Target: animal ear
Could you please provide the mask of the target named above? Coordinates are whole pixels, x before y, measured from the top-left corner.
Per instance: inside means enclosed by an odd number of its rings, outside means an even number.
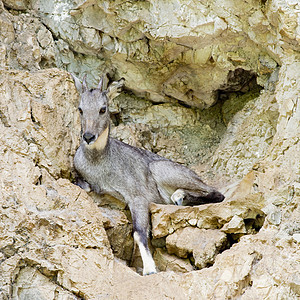
[[[86,73],[83,78],[83,82],[81,83],[80,79],[77,78],[74,74],[70,73],[74,81],[75,85],[76,88],[79,93],[82,93],[86,91],[87,90],[86,75],[87,77]]]
[[[123,85],[124,87],[125,80],[126,79],[122,78],[118,81],[115,81],[113,82],[108,86],[107,93],[108,98],[111,100],[118,96],[121,92]]]

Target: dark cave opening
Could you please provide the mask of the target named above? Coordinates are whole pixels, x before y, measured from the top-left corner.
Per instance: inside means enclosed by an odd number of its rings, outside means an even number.
[[[217,90],[217,95],[218,101],[223,101],[221,102],[228,100],[230,96],[230,94],[235,93],[244,94],[254,90],[260,90],[264,88],[258,84],[257,81],[257,75],[254,71],[246,70],[241,68],[237,68],[236,70],[230,71],[229,72],[227,76],[227,82],[223,85]]]

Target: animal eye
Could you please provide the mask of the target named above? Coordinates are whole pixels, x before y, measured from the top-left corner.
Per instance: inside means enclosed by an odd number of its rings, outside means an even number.
[[[83,113],[82,109],[79,107],[78,109],[80,114],[82,115]]]
[[[104,106],[99,110],[99,114],[104,114],[106,111],[106,106]]]

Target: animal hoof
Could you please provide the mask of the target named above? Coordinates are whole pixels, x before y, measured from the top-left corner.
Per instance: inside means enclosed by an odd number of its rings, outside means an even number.
[[[176,205],[182,206],[183,202],[185,196],[185,192],[183,190],[179,189],[178,189],[172,194],[171,198],[172,202]]]
[[[175,201],[175,203],[176,205],[181,206],[183,202],[183,198],[181,198]]]
[[[81,188],[87,192],[90,192],[92,190],[91,187],[87,182],[80,178],[77,178],[77,179],[75,184],[79,186]]]
[[[206,199],[212,203],[216,203],[221,202],[225,199],[225,196],[219,192],[217,191],[216,191],[209,193],[206,197]]]
[[[155,274],[158,272],[154,271],[150,271],[152,272],[143,273],[143,277],[144,276]]]

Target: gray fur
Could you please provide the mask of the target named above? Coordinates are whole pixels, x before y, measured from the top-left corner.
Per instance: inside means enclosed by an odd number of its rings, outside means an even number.
[[[77,89],[80,93],[80,102],[79,107],[81,114],[81,143],[75,155],[74,162],[75,168],[85,181],[89,183],[91,189],[100,194],[108,194],[125,202],[131,211],[133,223],[134,237],[141,250],[144,267],[144,275],[156,272],[154,263],[148,247],[149,215],[149,204],[153,202],[157,203],[194,205],[213,202],[221,202],[225,197],[212,187],[205,184],[195,172],[181,165],[148,151],[128,145],[109,136],[110,120],[108,108],[108,102],[119,94],[124,83],[124,79],[111,83],[106,90],[102,91],[103,79],[101,79],[97,89],[88,89],[84,78],[82,85],[79,79],[72,75]]]

